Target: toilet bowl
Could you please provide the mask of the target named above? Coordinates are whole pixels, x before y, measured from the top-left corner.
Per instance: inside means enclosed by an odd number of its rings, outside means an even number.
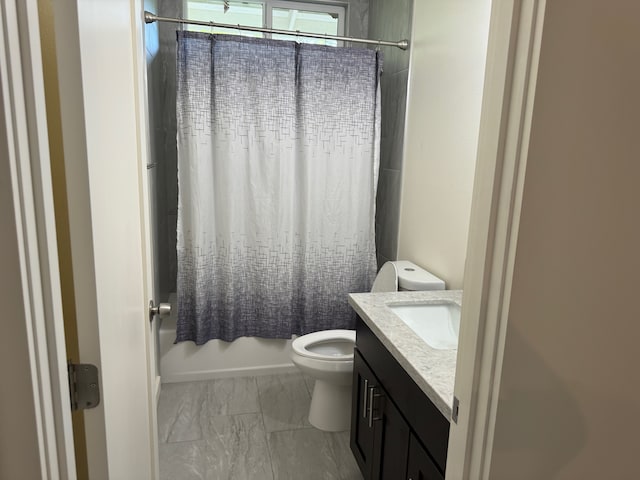
[[[323,330],[298,337],[292,343],[291,357],[294,364],[304,373],[315,379],[309,415],[309,422],[318,429],[331,432],[348,430],[350,426],[351,406],[351,387],[353,371],[353,357],[356,335],[354,330]],[[445,288],[444,282],[430,273],[408,261],[386,262],[377,274],[371,292],[385,292],[401,290],[436,290]]]
[[[348,429],[350,421],[350,405],[353,362],[353,355],[355,343],[355,330],[327,330],[304,335],[295,339],[292,343],[292,359],[301,371],[315,379],[309,415],[309,422],[317,428],[326,431],[340,431]]]

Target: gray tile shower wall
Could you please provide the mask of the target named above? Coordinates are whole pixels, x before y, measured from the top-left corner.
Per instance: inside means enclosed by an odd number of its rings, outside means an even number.
[[[382,256],[382,262],[396,259],[397,242],[399,222],[399,204],[401,184],[401,170],[383,168],[381,165],[378,187],[376,218],[376,239],[378,258],[380,263]]]
[[[158,58],[159,44],[158,26],[154,24],[145,26],[145,40],[147,73],[148,103],[149,110],[148,114],[150,142],[149,158],[148,163],[153,165],[148,170],[148,180],[151,230],[152,234],[153,257],[153,265],[159,265],[159,237],[158,232],[160,228],[159,210],[164,212],[165,208],[159,204],[165,202],[164,196],[158,197],[159,181],[164,185],[164,179],[158,176],[156,140],[158,136],[158,129],[161,124],[159,110],[159,102],[155,100],[160,97],[161,88],[159,71],[160,63]],[[145,0],[144,5],[145,10],[157,12],[157,0]],[[160,286],[161,273],[158,268],[154,268],[154,285]]]
[[[401,179],[407,98],[409,59],[409,51],[404,51],[394,47],[382,47],[384,58],[384,69],[381,82],[382,109],[380,174],[379,178],[376,211],[376,242],[379,267],[387,260],[395,260],[397,253],[401,187]],[[410,39],[413,4],[413,0],[370,0],[369,11],[369,37],[376,39],[387,39],[391,40]]]
[[[348,0],[348,18],[347,22],[346,35],[354,37],[367,38],[369,19],[369,0]],[[362,46],[362,44],[358,44],[357,46]]]
[[[157,167],[157,183],[158,227],[157,231],[158,241],[158,259],[157,268],[160,272],[159,289],[161,301],[166,300],[170,292],[176,292],[177,263],[176,248],[177,188],[176,106],[176,25],[158,22],[159,49],[154,74],[157,78],[158,86],[157,92],[149,98],[150,109],[154,112],[156,127],[152,132],[152,141]],[[162,16],[175,17],[182,17],[182,2],[173,0],[157,0],[157,13]]]

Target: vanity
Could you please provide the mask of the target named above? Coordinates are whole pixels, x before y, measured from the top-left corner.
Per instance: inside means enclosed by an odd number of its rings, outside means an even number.
[[[452,410],[459,314],[462,293],[458,291],[424,291],[416,292],[368,293],[350,295],[349,302],[358,314],[352,393],[351,449],[365,479],[384,479],[437,480],[444,479],[450,423]]]

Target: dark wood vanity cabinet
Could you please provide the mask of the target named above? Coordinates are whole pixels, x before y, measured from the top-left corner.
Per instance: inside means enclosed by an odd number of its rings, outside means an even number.
[[[437,480],[444,479],[449,428],[449,423],[364,323],[358,318],[356,346],[354,357],[351,439],[351,448],[365,480]]]
[[[412,434],[410,438],[409,447],[408,466],[408,470],[406,478],[410,480],[444,480],[444,475],[440,471],[425,449],[420,443],[418,439]]]

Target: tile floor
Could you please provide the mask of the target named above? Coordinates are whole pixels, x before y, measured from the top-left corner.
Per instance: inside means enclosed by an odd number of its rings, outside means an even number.
[[[313,381],[300,374],[283,374],[266,376],[232,378],[198,382],[163,384],[158,407],[158,430],[161,479],[172,480],[206,479],[214,480],[363,480],[349,448],[349,432],[327,433],[311,427],[307,418]]]

